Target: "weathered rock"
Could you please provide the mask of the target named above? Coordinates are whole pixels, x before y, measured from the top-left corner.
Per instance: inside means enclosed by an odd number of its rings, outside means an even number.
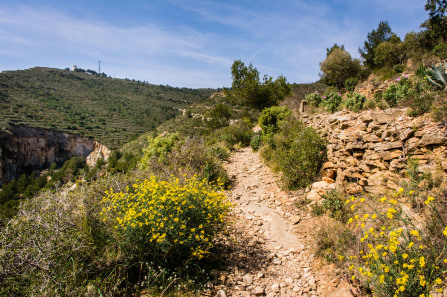
[[[447,144],[447,137],[445,137],[441,135],[430,134],[426,134],[422,136],[422,138],[419,143],[419,146],[440,145],[442,145]]]
[[[281,287],[280,288],[280,284],[278,283],[274,283],[271,288],[272,291],[275,292],[279,292]]]
[[[402,131],[400,131],[400,133],[399,137],[401,141],[405,141],[410,138],[413,137],[413,136],[415,133],[414,129],[410,128],[408,128]]]
[[[376,151],[383,151],[395,149],[401,149],[403,145],[401,141],[395,141],[393,142],[383,142],[375,144],[372,145],[372,148]]]
[[[301,217],[299,216],[291,216],[290,218],[290,222],[293,224],[297,224],[301,221]]]
[[[345,192],[350,195],[355,195],[360,193],[363,192],[363,187],[358,184],[354,183],[350,183],[346,188]]]
[[[244,275],[243,278],[243,282],[248,286],[250,286],[253,282],[253,277],[251,275],[247,274],[248,275]]]
[[[347,144],[345,148],[349,153],[351,153],[355,151],[362,150],[366,150],[368,147],[367,143],[366,145],[363,141],[361,142],[352,142]]]
[[[265,294],[265,288],[260,286],[257,286],[257,288],[256,286],[252,292],[255,296],[264,296]]]
[[[359,118],[360,118],[360,120],[364,123],[369,123],[373,121],[374,120],[372,116],[371,115],[371,111],[367,111],[367,112],[362,113]]]
[[[9,131],[0,133],[0,184],[4,182],[8,182],[26,172],[30,167],[34,170],[41,170],[49,167],[53,162],[58,163],[62,163],[74,156],[79,156],[86,157],[89,165],[94,165],[101,156],[107,161],[110,151],[105,146],[89,138],[58,131],[21,125],[10,125]]]
[[[321,195],[315,190],[311,190],[308,194],[307,192],[306,199],[307,199],[311,201],[313,201],[317,202],[321,200]]]
[[[381,138],[373,134],[365,134],[367,135],[363,136],[363,141],[365,142],[369,142],[374,143],[383,141],[381,139]]]
[[[331,184],[335,182],[335,180],[331,178],[325,177],[324,177],[321,179],[329,184]]]

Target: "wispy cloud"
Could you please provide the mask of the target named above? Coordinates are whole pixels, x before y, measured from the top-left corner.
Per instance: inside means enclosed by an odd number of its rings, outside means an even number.
[[[128,4],[131,9],[123,18],[132,19],[124,24],[102,15],[99,5],[89,5],[87,0],[80,0],[85,6],[79,5],[75,14],[70,8],[72,4],[63,2],[57,7],[50,7],[37,3],[32,5],[27,1],[17,0],[9,4],[3,4],[0,14],[0,67],[12,69],[31,67],[37,65],[63,68],[73,64],[86,68],[94,68],[98,60],[103,61],[103,70],[110,75],[146,80],[152,83],[192,87],[218,87],[231,85],[230,65],[237,58],[247,63],[252,62],[261,72],[274,76],[284,74],[291,82],[307,82],[318,80],[319,64],[325,57],[327,48],[335,43],[344,44],[354,57],[358,57],[357,49],[362,45],[367,33],[376,27],[379,20],[389,19],[392,26],[399,33],[417,29],[424,12],[419,0],[392,2],[384,0],[337,0],[315,1],[293,0],[274,1],[268,0],[249,1],[245,0],[165,0],[162,5],[156,1],[150,5],[137,1]],[[148,7],[147,16],[134,10]],[[168,21],[163,21],[164,13],[173,11]]]
[[[110,24],[81,19],[47,8],[39,10],[22,7],[12,10],[3,10],[0,16],[0,44],[7,44],[11,51],[2,49],[0,59],[8,64],[7,59],[18,59],[34,52],[37,64],[41,60],[39,56],[47,56],[52,52],[56,53],[49,55],[56,61],[64,62],[66,66],[77,63],[81,66],[88,58],[95,62],[99,59],[104,59],[111,63],[115,63],[124,68],[120,71],[115,69],[117,73],[128,73],[132,77],[130,69],[139,69],[139,75],[145,77],[143,68],[147,68],[148,75],[156,67],[158,71],[167,71],[158,65],[165,61],[167,70],[173,60],[188,59],[194,60],[196,64],[217,64],[227,67],[231,64],[231,59],[207,53],[207,41],[211,36],[189,29],[179,32],[173,32],[149,23],[130,28],[118,27]],[[176,68],[170,68],[170,74],[173,78],[175,72],[181,72],[182,66],[180,62]],[[169,75],[160,75],[165,78]],[[156,83],[162,83],[159,79]]]

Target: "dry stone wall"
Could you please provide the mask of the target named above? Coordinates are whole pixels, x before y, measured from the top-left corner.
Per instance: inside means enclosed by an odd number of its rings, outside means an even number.
[[[365,111],[361,113],[342,111],[332,114],[322,114],[312,115],[302,114],[301,118],[309,126],[313,127],[327,140],[328,160],[324,165],[322,170],[323,180],[312,185],[311,191],[307,194],[308,198],[315,201],[319,199],[324,192],[331,189],[342,190],[349,194],[356,194],[364,191],[375,194],[384,193],[389,190],[398,188],[401,180],[405,177],[407,163],[410,158],[418,160],[419,169],[424,172],[433,172],[442,168],[447,168],[447,133],[445,126],[432,122],[429,114],[415,118],[406,115],[406,109],[390,109],[383,111]]]

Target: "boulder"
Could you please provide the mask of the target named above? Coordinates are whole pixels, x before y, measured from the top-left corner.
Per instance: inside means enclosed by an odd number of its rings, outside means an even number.
[[[372,116],[371,115],[371,111],[367,111],[367,112],[362,113],[359,118],[363,123],[369,123],[373,121],[374,120]]]

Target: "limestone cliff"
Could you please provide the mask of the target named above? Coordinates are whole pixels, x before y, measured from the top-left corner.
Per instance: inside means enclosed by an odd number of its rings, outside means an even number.
[[[0,183],[7,182],[27,171],[31,170],[41,170],[49,167],[52,162],[62,163],[74,156],[82,156],[87,157],[87,161],[89,165],[94,164],[99,157],[102,156],[107,159],[110,152],[106,147],[92,139],[63,132],[20,125],[11,125],[9,131],[0,133]]]

